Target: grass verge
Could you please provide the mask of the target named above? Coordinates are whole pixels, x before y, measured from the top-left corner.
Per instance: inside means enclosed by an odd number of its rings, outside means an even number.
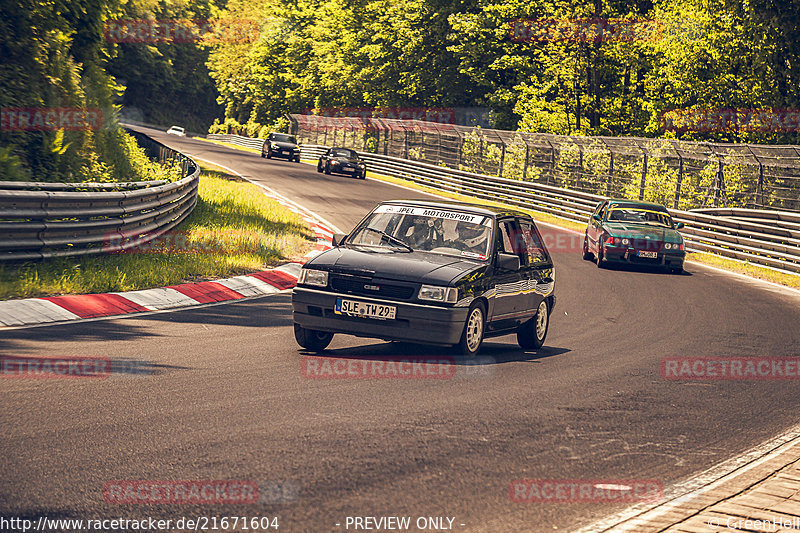
[[[696,252],[689,255],[687,259],[693,262],[707,265],[759,279],[793,288],[800,289],[800,275],[781,272],[750,263],[739,261],[708,253]]]
[[[0,265],[0,300],[65,294],[80,294],[136,290],[243,274],[266,269],[302,256],[314,246],[313,234],[300,217],[266,196],[260,188],[222,171],[201,164],[203,171],[200,180],[198,202],[190,216],[164,237],[131,252],[82,258],[50,260],[10,265]]]

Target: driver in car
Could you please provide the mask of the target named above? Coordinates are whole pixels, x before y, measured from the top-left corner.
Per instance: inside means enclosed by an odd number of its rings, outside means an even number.
[[[456,225],[456,230],[458,234],[458,238],[454,243],[458,249],[480,255],[484,256],[486,252],[488,239],[491,232],[490,228],[468,222],[461,221]]]
[[[406,236],[406,241],[412,248],[416,249],[431,250],[442,245],[443,241],[442,223],[440,219],[436,219],[429,217],[415,217],[412,222],[414,223],[410,229],[410,235]]]

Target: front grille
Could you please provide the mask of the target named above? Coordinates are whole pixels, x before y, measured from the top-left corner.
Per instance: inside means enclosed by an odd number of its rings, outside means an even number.
[[[412,285],[403,285],[395,283],[389,283],[364,277],[346,276],[333,274],[330,281],[331,286],[335,291],[343,293],[373,297],[380,297],[393,299],[406,300],[412,299],[415,289]],[[372,289],[364,288],[366,286],[374,287]]]

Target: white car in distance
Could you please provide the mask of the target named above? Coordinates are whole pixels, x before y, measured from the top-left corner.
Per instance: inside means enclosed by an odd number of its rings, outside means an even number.
[[[175,126],[171,126],[165,133],[175,135],[179,136],[184,137],[186,136],[184,127]]]

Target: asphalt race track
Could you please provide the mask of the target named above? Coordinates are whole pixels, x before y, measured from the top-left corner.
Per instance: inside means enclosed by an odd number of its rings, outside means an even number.
[[[658,365],[664,357],[800,356],[800,296],[693,265],[682,276],[632,269],[602,270],[581,258],[578,241],[568,233],[548,229],[551,242],[570,243],[551,249],[557,268],[557,304],[544,350],[522,353],[511,335],[485,342],[478,367],[458,363],[453,379],[307,379],[302,372],[303,359],[292,333],[290,296],[283,295],[176,312],[0,332],[0,354],[23,356],[88,356],[109,358],[123,370],[105,379],[1,380],[0,516],[98,518],[278,516],[282,532],[346,531],[347,516],[454,517],[454,532],[568,531],[626,507],[621,503],[515,503],[509,497],[509,484],[516,479],[655,480],[668,487],[777,435],[798,423],[800,400],[796,381],[672,381],[661,378]],[[378,200],[427,196],[377,181],[319,174],[309,165],[262,159],[258,155],[190,139],[154,134],[157,138],[192,155],[230,167],[309,208],[347,232]],[[279,503],[145,506],[108,503],[102,494],[106,482],[118,480],[250,480],[263,484],[278,482],[297,488],[297,500]],[[448,351],[337,335],[326,355],[347,360],[410,355],[448,356]]]

